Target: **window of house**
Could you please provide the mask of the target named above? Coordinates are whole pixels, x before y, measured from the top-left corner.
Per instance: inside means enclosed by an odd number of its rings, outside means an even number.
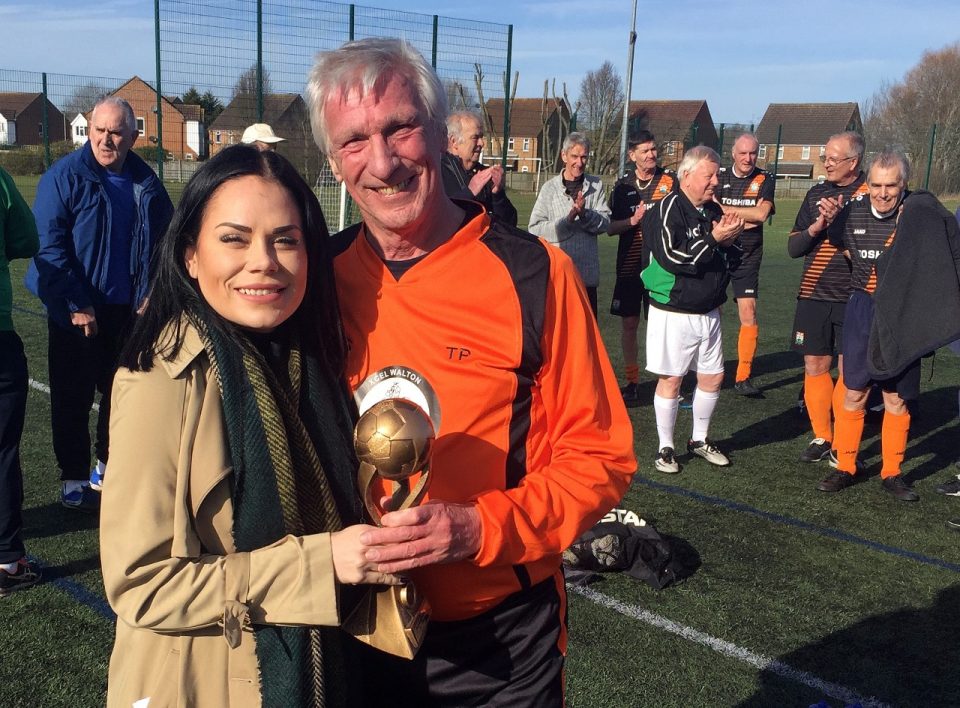
[[[819,147],[819,155],[822,161],[825,155],[825,145]]]
[[[777,160],[782,160],[784,156],[784,146],[780,144],[778,151]]]
[[[141,137],[145,135],[145,119],[137,116],[136,121],[137,129],[138,133]]]
[[[766,145],[760,145],[759,147],[758,154],[758,158],[761,159],[766,159],[767,147]]]
[[[86,126],[77,126],[77,135],[81,137],[86,135]]]
[[[810,158],[810,146],[803,146],[801,159],[804,160],[809,160]]]
[[[663,146],[665,147],[664,151],[666,155],[675,155],[675,145],[672,141]]]
[[[526,173],[529,172],[529,167],[525,165],[521,167],[521,171],[522,173]]]
[[[513,151],[515,146],[515,142],[514,138],[510,137],[508,141],[508,149],[509,151]]]
[[[215,143],[219,144],[222,142],[222,138],[221,131],[216,131],[215,134]]]
[[[38,124],[38,136],[42,138],[44,134],[43,130],[43,126],[42,122]]]
[[[523,148],[522,148],[524,152],[529,152],[530,148],[530,138],[523,138]]]

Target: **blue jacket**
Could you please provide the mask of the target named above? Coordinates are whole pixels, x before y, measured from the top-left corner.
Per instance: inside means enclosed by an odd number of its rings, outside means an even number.
[[[30,265],[25,280],[26,287],[41,299],[52,321],[70,328],[70,314],[84,308],[102,305],[110,253],[111,211],[106,189],[103,184],[103,168],[95,161],[89,141],[83,148],[58,160],[40,179],[34,206],[34,213],[40,237],[40,249]],[[155,247],[171,219],[173,206],[161,182],[151,168],[131,150],[125,158],[133,180],[136,209],[130,263],[134,309],[140,305],[147,293],[150,260]]]

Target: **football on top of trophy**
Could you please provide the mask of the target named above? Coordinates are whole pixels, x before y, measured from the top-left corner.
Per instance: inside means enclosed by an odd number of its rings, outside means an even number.
[[[380,476],[391,481],[402,480],[420,471],[426,467],[435,437],[435,431],[431,419],[419,405],[403,398],[391,398],[380,401],[363,413],[355,427],[354,438],[355,450],[360,461],[372,465]]]

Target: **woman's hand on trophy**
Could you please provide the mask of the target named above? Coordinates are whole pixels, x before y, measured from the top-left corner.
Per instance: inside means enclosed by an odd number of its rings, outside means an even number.
[[[378,570],[385,573],[397,573],[423,566],[457,561],[475,556],[480,547],[481,525],[479,514],[473,505],[431,501],[423,505],[385,514],[381,520],[382,528],[367,527],[361,538],[367,547],[366,559],[375,564]]]
[[[379,569],[377,563],[367,557],[368,545],[362,541],[363,534],[376,528],[372,526],[357,524],[331,534],[332,559],[337,580],[344,584],[371,584],[398,585],[402,583],[401,578]]]

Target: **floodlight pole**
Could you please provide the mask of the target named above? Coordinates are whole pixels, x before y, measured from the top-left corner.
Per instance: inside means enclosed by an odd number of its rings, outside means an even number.
[[[622,175],[625,171],[627,144],[627,136],[629,113],[629,108],[632,91],[632,78],[636,37],[635,28],[636,24],[637,0],[633,0],[633,7],[631,27],[629,38],[624,108],[621,133],[621,145],[619,161],[619,170],[618,175]]]

